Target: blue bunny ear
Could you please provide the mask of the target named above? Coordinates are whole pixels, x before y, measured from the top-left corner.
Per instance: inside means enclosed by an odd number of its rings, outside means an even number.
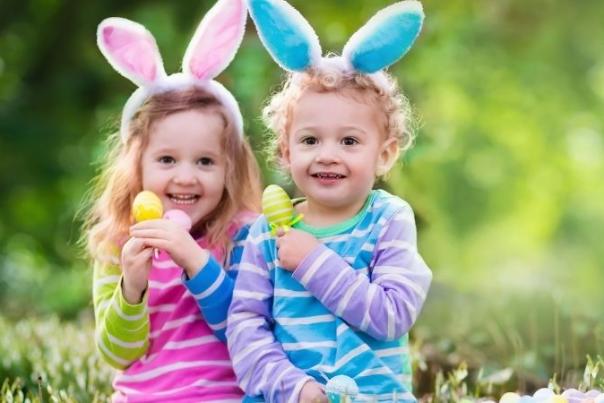
[[[343,57],[351,63],[355,70],[367,74],[374,73],[387,67],[399,60],[412,46],[421,29],[424,17],[423,9],[420,1],[406,0],[392,5],[380,11],[350,38],[343,51]]]
[[[283,69],[291,71],[303,71],[314,65],[318,64],[322,53],[320,44],[317,35],[306,19],[294,8],[284,0],[248,0],[248,7],[252,18],[257,28],[258,34],[265,47],[273,58]]]

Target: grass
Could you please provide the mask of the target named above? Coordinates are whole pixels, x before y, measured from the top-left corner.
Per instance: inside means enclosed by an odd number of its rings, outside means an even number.
[[[491,308],[480,313],[478,308],[462,310],[469,306],[467,301],[427,306],[423,318],[414,329],[412,340],[415,393],[423,403],[495,400],[508,390],[531,395],[536,389],[548,386],[557,391],[573,387],[583,391],[591,389],[604,390],[604,361],[600,354],[601,339],[600,324],[580,323],[573,317],[574,328],[557,326],[555,321],[567,323],[571,319],[558,312],[558,319],[550,320],[547,301],[540,305],[533,298],[531,307],[534,311],[520,309],[528,301],[518,301],[519,307],[506,303],[504,309]],[[78,320],[62,321],[56,317],[9,319],[0,316],[0,402],[105,402],[111,397],[113,370],[101,360],[94,348],[94,324],[89,314],[82,314]],[[453,320],[445,321],[447,312],[457,312]],[[545,317],[547,323],[540,321]]]

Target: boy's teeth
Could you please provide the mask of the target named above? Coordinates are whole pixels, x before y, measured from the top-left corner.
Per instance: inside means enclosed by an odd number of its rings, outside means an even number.
[[[327,179],[325,178],[332,179],[338,179],[343,178],[343,175],[327,173],[319,173],[314,176],[316,176],[320,178]]]

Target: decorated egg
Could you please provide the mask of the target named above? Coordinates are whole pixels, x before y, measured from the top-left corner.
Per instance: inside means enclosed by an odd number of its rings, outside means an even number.
[[[352,397],[356,396],[360,392],[356,383],[351,377],[343,375],[337,375],[329,380],[325,387],[325,391],[330,403],[341,403],[350,402]]]
[[[294,215],[294,210],[292,201],[285,191],[279,185],[270,185],[264,189],[262,197],[262,211],[272,228],[289,227]]]
[[[520,395],[516,393],[512,392],[508,392],[503,395],[502,395],[500,400],[499,403],[518,403],[520,400]]]
[[[192,222],[188,214],[181,210],[177,209],[172,209],[165,212],[164,218],[177,223],[183,228],[188,231],[192,228]]]
[[[162,217],[163,211],[162,203],[158,196],[150,191],[143,191],[138,193],[133,202],[132,207],[132,214],[137,222],[154,219],[158,219]]]
[[[555,394],[551,389],[547,388],[541,388],[535,392],[533,396],[539,401],[546,401],[555,395]]]

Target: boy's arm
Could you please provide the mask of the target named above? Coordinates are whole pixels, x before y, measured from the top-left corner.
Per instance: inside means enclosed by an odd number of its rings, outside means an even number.
[[[384,225],[375,248],[371,265],[368,269],[370,274],[369,278],[363,273],[356,271],[339,255],[322,244],[316,247],[300,264],[292,275],[302,284],[334,314],[356,328],[380,340],[395,340],[407,333],[415,321],[427,295],[432,276],[431,272],[417,251],[415,221],[411,207],[406,207],[389,219]]]
[[[273,285],[269,277],[269,268],[262,255],[260,244],[266,241],[267,233],[261,233],[257,236],[248,238],[243,253],[229,314],[227,332],[227,342],[240,387],[250,396],[262,395],[266,402],[298,402],[300,391],[306,382],[313,379],[291,363],[273,333],[272,307],[273,295]]]
[[[241,259],[243,248],[243,244],[248,234],[250,225],[243,225],[233,238],[233,247],[228,260],[230,268],[226,271],[211,254],[207,263],[193,278],[187,279],[183,273],[184,283],[189,291],[196,299],[206,321],[215,334],[221,341],[226,342],[226,337],[227,315],[233,292],[235,280]]]
[[[95,340],[97,348],[104,360],[113,367],[119,369],[125,369],[146,352],[148,347],[149,325],[149,316],[146,307],[147,303],[145,294],[141,303],[134,305],[129,304],[123,296],[121,288],[121,270],[117,264],[110,264],[95,262],[93,280],[93,300],[95,315]]]

